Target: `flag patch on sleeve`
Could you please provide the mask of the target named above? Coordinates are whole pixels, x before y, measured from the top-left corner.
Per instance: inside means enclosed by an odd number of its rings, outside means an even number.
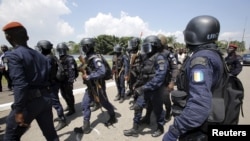
[[[204,72],[201,70],[195,70],[193,73],[193,82],[203,82],[204,80]]]

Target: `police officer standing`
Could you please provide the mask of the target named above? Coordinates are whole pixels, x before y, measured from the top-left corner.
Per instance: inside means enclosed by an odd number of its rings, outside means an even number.
[[[63,108],[60,102],[59,95],[58,97],[59,91],[59,81],[56,77],[58,67],[57,62],[59,61],[58,59],[51,51],[53,48],[53,46],[51,42],[47,40],[41,40],[37,43],[37,47],[42,54],[46,56],[49,60],[51,65],[50,82],[51,94],[52,101],[52,105],[55,109],[57,113],[58,117],[57,119],[59,123],[58,124],[55,128],[58,131],[65,127],[67,125],[66,122],[66,118],[63,111]]]
[[[21,23],[17,22],[11,22],[6,25],[3,28],[7,41],[13,46],[13,50],[10,52],[6,52],[5,56],[5,60],[8,66],[9,72],[10,77],[13,83],[14,101],[11,107],[11,111],[7,119],[6,132],[4,136],[4,141],[8,141],[12,140],[19,141],[23,134],[29,129],[31,123],[35,118],[41,130],[47,141],[59,141],[58,136],[54,127],[51,100],[49,89],[49,79],[50,67],[48,59],[40,53],[29,47],[28,48],[27,42],[29,38],[27,32],[25,28]]]
[[[142,40],[137,37],[132,37],[128,42],[128,47],[127,49],[129,53],[130,57],[129,62],[130,60],[129,67],[129,79],[128,77],[129,90],[126,95],[129,96],[133,96],[132,106],[131,104],[130,109],[133,110],[134,108],[134,104],[138,96],[134,93],[134,89],[133,88],[136,83],[137,79],[138,75],[139,76],[141,68],[140,69],[140,65],[142,62],[142,56],[139,50],[139,46],[141,41]]]
[[[73,56],[67,54],[67,52],[69,49],[65,42],[57,44],[57,49],[56,49],[59,55],[59,59],[63,67],[66,74],[66,78],[60,82],[60,88],[61,94],[65,101],[66,101],[67,107],[65,110],[68,111],[65,116],[69,116],[75,113],[75,99],[73,93],[73,84],[77,76],[75,76],[75,71],[77,68],[76,62]]]
[[[135,106],[134,110],[135,110],[133,122],[133,126],[132,128],[128,130],[124,130],[124,135],[127,136],[133,136],[137,137],[138,135],[138,130],[140,123],[140,122],[142,115],[142,110],[147,101],[148,103],[152,105],[153,111],[156,117],[157,129],[150,135],[153,137],[157,137],[163,134],[164,130],[163,126],[164,122],[164,118],[163,103],[162,97],[164,92],[165,84],[165,80],[168,67],[168,61],[166,61],[164,55],[160,54],[163,50],[160,39],[156,36],[152,35],[145,38],[141,49],[141,54],[145,54],[143,64],[142,63],[140,74],[138,78],[138,81],[140,81],[140,84],[136,86],[135,91],[139,96],[143,96],[145,101],[142,100],[141,97],[138,97]]]
[[[228,55],[225,58],[226,63],[229,69],[229,71],[232,75],[237,76],[238,76],[238,75],[242,70],[242,66],[240,62],[241,56],[236,53],[236,51],[238,47],[239,46],[233,45],[235,44],[230,44],[227,50]]]
[[[168,132],[164,135],[163,140],[166,141],[184,141],[188,140],[199,141],[206,141],[207,137],[205,132],[202,127],[208,118],[211,111],[212,103],[212,88],[216,85],[224,70],[223,65],[223,60],[218,48],[215,43],[218,39],[219,34],[220,30],[220,24],[218,20],[214,17],[206,15],[203,15],[192,18],[189,22],[186,27],[184,31],[184,39],[186,43],[187,48],[192,52],[185,61],[182,66],[184,68],[180,72],[177,78],[177,85],[178,91],[172,92],[172,93],[185,93],[189,96],[185,107],[179,115],[175,116],[173,124],[169,126]]]
[[[2,56],[1,54],[0,59],[0,92],[2,92],[2,84],[1,79],[2,81],[2,76],[4,76],[7,81],[9,91],[10,90],[12,90],[12,84],[11,80],[9,76],[9,72],[7,71],[6,64],[4,62],[4,56],[6,51],[9,51],[8,47],[5,45],[1,45]]]
[[[114,53],[112,60],[112,72],[115,77],[115,80],[117,88],[118,93],[115,99],[115,101],[118,101],[119,99],[119,103],[122,103],[125,99],[125,80],[126,82],[128,78],[129,64],[128,57],[122,53],[122,47],[118,44],[114,46]]]
[[[167,81],[166,85],[166,89],[164,95],[163,94],[163,99],[165,107],[166,112],[165,117],[165,121],[167,122],[171,120],[171,105],[170,96],[170,92],[174,90],[174,87],[176,82],[176,78],[179,72],[177,61],[177,57],[175,53],[174,51],[173,53],[173,45],[167,44],[167,41],[165,36],[161,34],[157,34],[158,38],[161,40],[161,44],[163,47],[164,48],[162,54],[164,54],[165,58],[169,63],[168,72],[166,76],[166,81]]]
[[[105,122],[105,126],[109,126],[117,122],[117,120],[115,114],[113,105],[109,102],[106,92],[106,85],[105,80],[104,78],[106,69],[101,58],[96,54],[94,50],[95,42],[93,38],[83,38],[80,42],[80,46],[82,51],[86,54],[86,57],[84,57],[84,61],[82,61],[86,63],[86,68],[83,68],[82,73],[82,78],[84,82],[87,86],[87,88],[83,97],[82,102],[83,121],[83,126],[78,128],[78,127],[74,129],[75,134],[76,133],[82,133],[86,134],[90,133],[91,130],[90,125],[91,112],[90,107],[90,103],[93,101],[99,102],[103,108],[104,107],[107,110],[109,115],[109,119]]]

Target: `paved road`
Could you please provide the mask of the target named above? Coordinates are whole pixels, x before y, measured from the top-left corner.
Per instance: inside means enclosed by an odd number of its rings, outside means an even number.
[[[86,140],[91,141],[118,141],[116,140],[123,141],[157,141],[161,140],[163,135],[159,137],[155,138],[151,138],[151,130],[155,129],[155,125],[149,126],[145,126],[141,128],[140,136],[138,138],[130,137],[125,137],[123,134],[123,130],[132,128],[133,111],[129,110],[129,101],[132,99],[128,99],[121,104],[112,100],[116,97],[115,96],[117,91],[115,85],[113,81],[109,81],[107,84],[107,92],[110,100],[116,108],[116,114],[118,118],[118,122],[112,127],[106,128],[103,124],[108,117],[105,109],[102,114],[101,110],[96,111],[92,113],[91,120],[91,127],[93,128],[92,132],[81,137],[82,141]],[[76,103],[76,109],[77,113],[68,118],[68,121],[71,121],[69,125],[58,132],[61,141],[75,141],[76,137],[73,130],[76,127],[82,126],[83,120],[81,111],[80,106],[84,88],[81,82],[81,80],[77,80],[74,86],[76,88],[74,91]],[[250,87],[246,84],[250,84],[249,74],[250,70],[250,67],[244,67],[242,72],[239,76],[243,83],[245,88],[245,99],[243,107],[244,111],[244,118],[240,117],[240,124],[250,124],[250,112],[248,107],[250,107],[250,103],[248,101],[250,98]],[[30,129],[26,132],[22,138],[22,141],[45,141],[44,137],[43,137],[41,132],[35,121],[33,121]],[[5,126],[5,119],[9,112],[8,108],[3,111],[3,103],[0,103],[2,107],[0,107],[0,125],[4,130]],[[6,95],[0,98],[6,98],[6,102],[11,102],[11,96],[7,96],[12,92],[5,91],[4,93],[0,93],[0,95]],[[168,126],[174,121],[172,120],[168,123],[166,123],[164,127],[166,132]],[[0,141],[1,141],[4,133],[3,131],[0,135]],[[61,99],[63,106],[65,106],[65,100]],[[55,116],[56,116],[55,111],[53,111]],[[0,102],[5,101],[4,99]]]

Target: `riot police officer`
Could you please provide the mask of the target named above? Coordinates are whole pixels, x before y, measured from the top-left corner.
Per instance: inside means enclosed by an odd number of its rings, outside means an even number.
[[[54,128],[58,131],[65,127],[67,125],[66,122],[66,118],[64,114],[62,105],[60,102],[59,95],[58,97],[59,89],[59,81],[56,77],[58,67],[57,62],[59,61],[57,57],[52,53],[53,46],[51,42],[47,40],[41,40],[39,41],[38,41],[37,45],[36,45],[40,52],[48,58],[51,65],[50,81],[51,95],[52,101],[52,105],[55,109],[57,113],[58,118],[57,119],[59,122],[57,126]]]
[[[135,114],[133,121],[133,126],[132,128],[128,130],[124,130],[124,135],[127,136],[138,136],[138,129],[139,127],[142,114],[142,110],[145,104],[148,103],[152,105],[153,111],[156,117],[157,127],[157,129],[150,135],[153,137],[157,137],[161,135],[164,131],[163,125],[164,123],[164,118],[163,103],[162,96],[164,92],[165,84],[166,86],[165,81],[167,70],[169,66],[167,61],[165,59],[164,55],[160,53],[163,51],[163,50],[160,39],[156,36],[152,35],[145,38],[141,49],[141,53],[145,55],[142,56],[144,57],[142,62],[140,74],[138,78],[139,83],[135,87],[135,91],[139,96],[136,101],[134,111],[135,109]]]
[[[238,75],[242,70],[242,66],[240,62],[241,56],[236,53],[236,51],[238,47],[239,46],[233,45],[235,44],[230,44],[227,50],[228,55],[225,58],[226,63],[229,69],[229,71],[232,75],[237,76],[238,76]]]
[[[83,119],[84,119],[82,127],[76,128],[74,130],[75,133],[82,133],[86,134],[90,133],[91,130],[90,125],[91,112],[90,107],[90,103],[93,101],[99,102],[101,106],[105,108],[108,112],[109,116],[109,119],[104,123],[107,127],[117,122],[117,120],[115,114],[113,105],[109,102],[106,92],[106,85],[104,77],[105,73],[106,70],[101,58],[96,54],[94,50],[95,42],[93,38],[84,38],[80,41],[80,45],[81,51],[82,51],[87,55],[84,58],[85,61],[81,61],[87,63],[85,68],[81,71],[82,73],[82,78],[84,82],[87,86],[87,88],[83,97],[82,102]]]
[[[129,90],[126,95],[129,96],[133,96],[132,106],[131,104],[130,109],[133,110],[134,108],[134,104],[138,96],[135,93],[134,95],[134,91],[133,86],[135,85],[138,75],[139,77],[140,69],[140,65],[142,62],[141,54],[139,50],[139,46],[141,41],[140,38],[136,37],[132,37],[128,42],[128,45],[127,49],[130,57],[129,60],[130,61],[129,66],[129,71],[128,84]]]
[[[166,82],[167,80],[166,86],[166,90],[163,97],[166,113],[165,116],[166,123],[167,122],[171,120],[171,109],[170,92],[175,89],[174,88],[176,82],[176,78],[179,72],[178,67],[177,61],[177,57],[175,53],[174,51],[173,53],[173,45],[167,44],[167,41],[165,36],[161,34],[157,34],[158,37],[161,41],[161,45],[162,45],[164,49],[162,54],[164,54],[165,58],[169,63],[169,70],[166,77]]]
[[[9,76],[9,72],[7,71],[6,64],[4,62],[4,56],[7,50],[8,51],[9,51],[8,47],[5,45],[1,45],[1,49],[2,53],[0,57],[0,92],[2,92],[2,82],[1,82],[2,80],[2,76],[4,76],[7,81],[8,89],[11,90],[12,90],[12,82]]]
[[[17,22],[11,22],[6,25],[2,29],[8,42],[13,46],[13,50],[5,53],[5,60],[7,64],[9,72],[10,77],[13,83],[14,101],[11,107],[11,111],[7,118],[6,123],[6,130],[3,141],[8,141],[13,140],[17,141],[21,140],[22,135],[29,129],[31,122],[35,119],[47,141],[59,141],[59,138],[53,124],[53,115],[52,110],[51,99],[49,89],[49,79],[50,67],[48,59],[45,56],[31,48],[26,44],[29,38],[25,27],[21,23]]]
[[[127,81],[128,75],[129,65],[128,61],[128,57],[122,53],[122,47],[118,44],[114,46],[114,53],[112,60],[112,72],[115,78],[116,85],[118,93],[115,99],[115,101],[118,101],[119,99],[119,103],[122,103],[124,101],[125,97],[125,81]]]
[[[188,99],[185,107],[180,114],[175,116],[173,124],[169,126],[168,132],[164,135],[163,140],[166,141],[175,141],[177,140],[182,141],[186,140],[201,141],[207,141],[206,131],[202,128],[209,116],[211,110],[212,104],[212,87],[214,87],[220,79],[224,69],[223,66],[223,60],[218,48],[215,43],[218,39],[219,34],[220,30],[220,24],[218,20],[214,17],[206,15],[202,15],[192,18],[187,25],[184,31],[184,39],[186,43],[187,48],[192,52],[185,61],[182,66],[182,68],[177,78],[177,86],[178,90],[171,93],[179,94],[184,93],[188,94]],[[175,109],[173,107],[172,112],[174,113]]]
[[[67,54],[67,52],[69,49],[66,43],[60,43],[58,44],[56,49],[59,55],[59,60],[60,60],[65,72],[66,72],[66,79],[62,80],[60,83],[60,87],[61,94],[64,99],[66,102],[67,106],[66,110],[68,110],[68,111],[65,116],[69,116],[75,113],[75,99],[73,93],[73,84],[75,80],[76,76],[75,75],[75,69],[77,69],[76,61],[75,60],[73,56]]]

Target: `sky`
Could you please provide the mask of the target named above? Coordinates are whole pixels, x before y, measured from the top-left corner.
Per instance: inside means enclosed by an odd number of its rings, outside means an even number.
[[[236,40],[246,42],[246,48],[250,47],[250,0],[0,0],[0,28],[12,21],[17,21],[23,24],[27,29],[29,37],[28,45],[31,47],[35,46],[39,40],[48,40],[53,44],[55,48],[58,43],[72,41],[79,43],[82,38],[87,37],[96,37],[103,34],[110,35],[114,35],[118,37],[129,36],[135,36],[144,38],[149,35],[156,35],[160,33],[169,36],[175,36],[177,42],[184,43],[183,32],[188,22],[194,17],[202,15],[208,15],[216,17],[220,22],[220,33],[219,40],[231,41]],[[4,31],[0,35],[0,44],[10,45],[6,40],[4,36]]]

